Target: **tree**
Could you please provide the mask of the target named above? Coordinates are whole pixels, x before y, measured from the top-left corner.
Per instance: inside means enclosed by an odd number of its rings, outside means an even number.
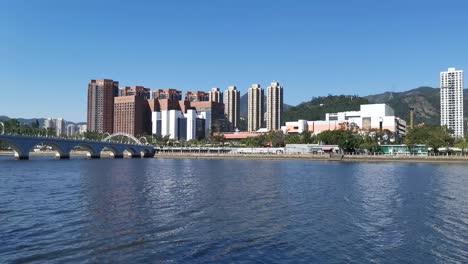
[[[317,141],[327,145],[338,145],[343,151],[348,152],[354,152],[358,149],[362,141],[362,137],[356,133],[349,130],[332,130],[334,131],[327,130],[329,131],[324,131],[317,135]]]
[[[466,136],[462,139],[457,140],[456,144],[455,142],[455,147],[460,148],[462,151],[462,155],[465,155],[466,151],[467,149],[468,151],[468,136]]]
[[[365,136],[364,136],[360,144],[359,149],[363,151],[370,152],[377,152],[381,150],[381,148],[379,144],[378,143],[378,139],[375,138],[370,136],[371,135],[367,135]]]
[[[225,140],[224,134],[223,133],[219,133],[221,134],[213,135],[210,137],[210,142],[212,142],[212,144],[224,146]]]
[[[441,126],[433,126],[425,125],[423,126],[419,126],[414,128],[407,133],[406,136],[405,142],[411,150],[415,147],[413,146],[420,144],[432,148],[435,153],[437,153],[439,148],[444,147],[448,147],[453,145],[454,140],[450,134],[450,130],[445,127]]]

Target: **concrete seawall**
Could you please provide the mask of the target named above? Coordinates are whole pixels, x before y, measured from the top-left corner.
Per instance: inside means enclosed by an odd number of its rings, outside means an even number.
[[[468,164],[468,156],[391,156],[382,155],[378,156],[370,155],[332,155],[334,156],[326,155],[294,154],[250,154],[208,153],[156,153],[155,158],[203,159],[246,159],[269,160],[294,160],[317,161],[354,162],[391,162],[414,163],[447,163]]]

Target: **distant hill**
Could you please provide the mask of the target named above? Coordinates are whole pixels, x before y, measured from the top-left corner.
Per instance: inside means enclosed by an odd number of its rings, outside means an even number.
[[[420,87],[418,88],[403,92],[387,92],[380,94],[366,96],[370,103],[385,103],[391,106],[395,111],[396,116],[399,116],[409,122],[409,107],[415,107],[415,123],[417,124],[422,123],[436,125],[440,124],[440,88],[424,87]],[[465,121],[468,120],[468,89],[464,89],[464,111]]]
[[[356,96],[352,96],[342,95],[336,96],[331,95],[324,97],[315,97],[311,99],[311,101],[302,103],[284,112],[283,117],[284,122],[292,121],[296,121],[300,119],[307,120],[325,120],[325,114],[329,113],[347,111],[357,111],[360,109],[360,105],[369,103],[368,99]]]
[[[20,124],[26,124],[30,125],[36,121],[37,119],[39,122],[40,126],[44,126],[44,120],[45,122],[46,118],[28,118],[30,119],[22,118],[14,118],[16,119],[17,119]],[[7,116],[0,116],[0,122],[9,120],[14,119]],[[86,124],[85,122],[81,122],[77,123],[68,121],[66,121],[66,125],[71,124],[77,124],[79,125]]]
[[[400,117],[409,122],[409,111],[410,107],[415,107],[415,123],[418,124],[422,123],[436,125],[440,124],[440,88],[420,87],[404,92],[387,92],[363,97],[353,96],[334,96],[318,97],[314,98],[310,101],[302,103],[284,112],[284,121],[295,121],[299,119],[312,120],[323,120],[325,117],[325,113],[359,110],[359,105],[369,103],[385,103],[391,106],[395,111],[396,116]],[[464,89],[464,111],[465,121],[468,121],[468,89]]]
[[[241,96],[240,103],[240,117],[247,118],[248,112],[248,93],[245,93],[245,94]],[[289,110],[293,106],[283,103],[283,111],[285,111]],[[264,108],[266,112],[266,95],[265,98],[264,103],[265,101]]]

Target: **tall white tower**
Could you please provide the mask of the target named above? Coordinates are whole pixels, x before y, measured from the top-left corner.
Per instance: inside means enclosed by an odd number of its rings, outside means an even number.
[[[283,87],[280,86],[278,82],[272,82],[270,86],[268,87],[267,92],[267,118],[266,122],[268,131],[275,130],[280,130],[282,121],[283,103]]]
[[[248,132],[254,132],[261,128],[264,120],[264,92],[263,88],[261,88],[259,84],[253,84],[251,88],[249,88],[248,93]]]
[[[447,72],[440,72],[440,87],[441,109],[441,125],[446,126],[454,131],[454,136],[458,138],[464,137],[463,93],[464,86],[463,79],[463,70],[457,70],[454,68],[449,68]]]
[[[212,88],[209,94],[209,101],[221,103],[223,103],[222,93],[219,88],[213,87],[215,88]]]
[[[224,93],[225,114],[227,119],[229,123],[229,130],[234,131],[234,129],[238,127],[240,116],[240,92],[241,91],[237,90],[236,86],[230,86]]]

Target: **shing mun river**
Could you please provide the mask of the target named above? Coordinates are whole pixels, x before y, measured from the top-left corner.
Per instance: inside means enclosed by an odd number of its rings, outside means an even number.
[[[468,165],[457,164],[354,163],[263,160],[156,159],[85,160],[75,159],[65,161],[39,158],[28,161],[16,161],[9,157],[0,157],[0,263],[254,263],[468,263]]]

